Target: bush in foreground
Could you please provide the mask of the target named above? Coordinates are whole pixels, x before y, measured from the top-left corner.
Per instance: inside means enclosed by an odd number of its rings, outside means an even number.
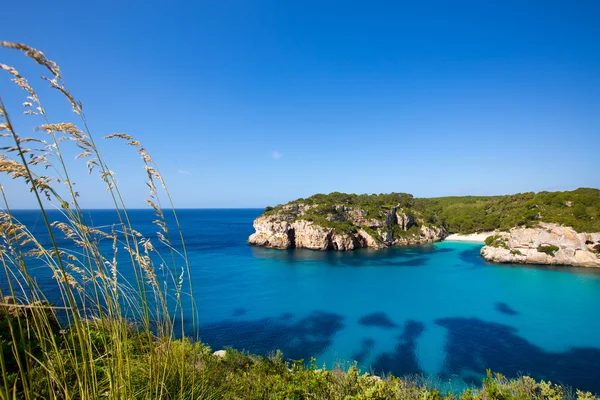
[[[124,350],[131,374],[128,387],[122,392],[123,398],[202,399],[424,399],[462,399],[467,400],[482,399],[514,400],[527,399],[564,399],[593,400],[598,398],[587,392],[578,391],[574,393],[568,388],[543,381],[538,382],[527,376],[511,380],[489,371],[481,386],[458,393],[440,393],[437,389],[426,386],[414,378],[380,377],[361,372],[355,365],[347,369],[318,369],[314,362],[307,366],[302,360],[286,361],[280,351],[267,358],[228,349],[223,357],[214,355],[209,347],[199,342],[193,343],[187,339],[177,340],[167,340],[156,337],[150,338],[131,324],[123,323],[123,331],[127,332],[127,346]],[[17,397],[45,398],[61,397],[63,393],[76,393],[79,381],[73,361],[77,359],[76,350],[68,345],[71,339],[79,334],[70,330],[60,334],[60,348],[45,363],[62,363],[67,372],[60,386],[48,384],[48,371],[43,364],[30,369],[28,397],[20,387]],[[86,321],[84,329],[88,332],[94,350],[93,365],[98,381],[98,397],[116,398],[107,375],[111,372],[114,356],[109,352],[111,347],[112,328],[101,321]],[[152,372],[152,359],[160,360],[163,366],[158,388],[150,388],[148,377]],[[4,323],[13,325],[17,323],[17,317],[2,313]],[[15,365],[15,360],[8,354],[7,365]],[[7,376],[13,386],[16,374]],[[44,340],[31,336],[29,340]]]

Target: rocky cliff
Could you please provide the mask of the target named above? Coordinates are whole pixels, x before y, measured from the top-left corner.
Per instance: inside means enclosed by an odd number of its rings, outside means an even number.
[[[312,204],[290,204],[271,212],[267,212],[255,220],[253,225],[256,232],[249,237],[248,242],[255,245],[281,249],[294,248],[304,248],[316,250],[352,250],[364,247],[379,249],[388,247],[441,241],[447,234],[443,228],[424,224],[400,207],[392,207],[370,211],[359,207],[351,207],[344,205],[324,206]]]
[[[578,233],[572,228],[550,223],[540,223],[535,228],[513,228],[507,233],[501,233],[487,239],[486,244],[481,250],[481,255],[489,261],[504,263],[516,263],[562,265],[567,265],[585,267],[600,267],[600,233]]]

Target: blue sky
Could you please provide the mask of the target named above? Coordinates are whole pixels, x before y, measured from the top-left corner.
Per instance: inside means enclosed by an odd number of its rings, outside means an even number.
[[[178,207],[264,207],[321,192],[341,191],[362,193],[407,192],[420,196],[495,194],[600,186],[600,3],[596,1],[504,1],[344,2],[263,0],[259,1],[141,2],[11,2],[2,5],[2,15],[14,15],[0,24],[0,39],[29,43],[60,64],[71,91],[84,103],[84,109],[96,139],[116,131],[131,134],[143,142],[157,161]],[[122,185],[123,194],[131,207],[144,207],[143,171],[134,151],[107,143],[100,145]],[[111,207],[108,198],[83,171],[74,176],[86,207]],[[1,178],[15,208],[33,207],[32,198],[21,185]],[[16,52],[0,50],[0,60],[35,76],[41,73]],[[14,92],[2,76],[0,93],[7,104]],[[49,95],[45,107],[59,110],[64,104],[59,97]],[[57,110],[56,118],[70,117]]]

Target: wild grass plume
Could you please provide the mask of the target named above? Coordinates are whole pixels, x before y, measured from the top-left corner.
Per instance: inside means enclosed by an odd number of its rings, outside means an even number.
[[[0,295],[9,314],[10,345],[3,344],[2,373],[1,398],[12,398],[15,392],[26,398],[87,398],[99,396],[118,398],[130,397],[134,386],[133,379],[141,370],[132,364],[129,351],[131,331],[146,338],[146,344],[162,349],[149,354],[142,372],[148,384],[139,395],[149,398],[164,397],[165,364],[173,364],[170,342],[184,335],[182,296],[191,296],[188,265],[182,234],[170,231],[164,213],[172,211],[177,231],[178,223],[164,180],[149,153],[137,140],[126,134],[108,134],[105,138],[123,140],[137,151],[141,159],[140,167],[146,171],[148,192],[146,201],[156,214],[155,222],[160,253],[151,238],[144,238],[131,224],[127,208],[119,189],[116,176],[100,153],[87,123],[82,104],[66,88],[59,66],[37,50],[21,43],[0,42],[4,49],[22,52],[25,57],[43,67],[48,75],[41,77],[71,109],[74,117],[72,121],[55,121],[46,111],[36,88],[12,66],[0,64],[8,79],[23,91],[23,99],[11,99],[10,106],[0,97],[0,128],[3,142],[0,157],[0,170],[9,178],[21,181],[35,198],[45,224],[49,240],[39,240],[13,216],[7,195],[0,216],[1,256],[6,282]],[[120,223],[108,227],[94,227],[79,204],[80,196],[71,177],[76,168],[85,170],[104,187]],[[61,298],[60,304],[49,304],[45,293],[37,286],[32,267],[50,269]],[[19,118],[23,126],[16,126],[9,111],[22,106],[27,119]],[[120,272],[125,268],[134,269],[135,282],[126,282]],[[101,341],[91,335],[90,324],[102,327]],[[63,217],[59,220],[50,220],[49,208],[59,209]],[[69,240],[71,245],[59,247],[58,234]],[[6,359],[12,354],[17,364],[11,369]],[[186,365],[182,353],[177,352],[182,368]],[[75,161],[64,157],[76,151]],[[125,320],[136,322],[134,330]],[[44,376],[42,382],[31,376]],[[128,257],[118,257],[119,252],[124,252]],[[22,132],[34,132],[26,137]],[[185,385],[181,382],[181,396]]]
[[[408,379],[362,375],[354,365],[348,370],[323,370],[297,362],[286,361],[281,353],[265,358],[228,350],[224,357],[214,356],[208,347],[197,340],[195,311],[184,315],[183,304],[193,304],[190,270],[183,237],[165,181],[149,152],[138,140],[124,133],[102,133],[105,140],[119,140],[137,152],[148,190],[145,201],[155,214],[156,237],[145,237],[133,226],[123,197],[119,189],[118,174],[100,152],[86,119],[83,104],[68,90],[59,66],[39,51],[24,44],[1,41],[1,52],[21,52],[25,61],[37,65],[43,72],[44,95],[14,67],[0,63],[3,77],[15,85],[22,97],[0,98],[0,169],[2,181],[15,180],[27,188],[34,199],[45,226],[45,235],[35,235],[15,217],[10,197],[0,185],[3,204],[0,210],[0,259],[3,268],[0,283],[0,399],[219,399],[310,399],[416,399],[459,398],[466,399],[555,399],[570,398],[593,399],[593,395],[525,377],[512,380],[490,372],[480,388],[466,391],[460,395],[443,393]],[[119,223],[96,227],[82,208],[74,177],[81,171],[104,188]],[[57,96],[72,113],[72,120],[56,120],[42,104],[46,96]],[[35,276],[41,271],[51,276],[55,285],[50,289],[39,286]],[[124,279],[124,270],[133,271],[134,281]],[[51,303],[49,289],[54,291]]]

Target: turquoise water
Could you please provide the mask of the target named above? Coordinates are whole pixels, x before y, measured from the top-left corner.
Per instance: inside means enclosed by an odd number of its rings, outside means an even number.
[[[478,382],[489,367],[510,377],[522,374],[600,392],[600,271],[570,268],[527,267],[489,264],[479,257],[479,244],[452,242],[379,251],[364,249],[352,252],[317,252],[305,250],[282,251],[248,246],[245,239],[253,232],[252,221],[262,210],[181,210],[179,214],[188,246],[196,301],[201,319],[200,337],[216,350],[229,346],[262,354],[281,349],[286,357],[294,359],[317,357],[317,363],[330,365],[356,360],[363,369],[400,375],[421,374],[448,388]],[[140,231],[150,234],[156,229],[150,223],[152,212],[133,211],[134,223]],[[42,228],[38,213],[20,212],[18,216],[34,230]],[[92,211],[90,215],[97,225],[109,223],[115,218],[108,211]]]

